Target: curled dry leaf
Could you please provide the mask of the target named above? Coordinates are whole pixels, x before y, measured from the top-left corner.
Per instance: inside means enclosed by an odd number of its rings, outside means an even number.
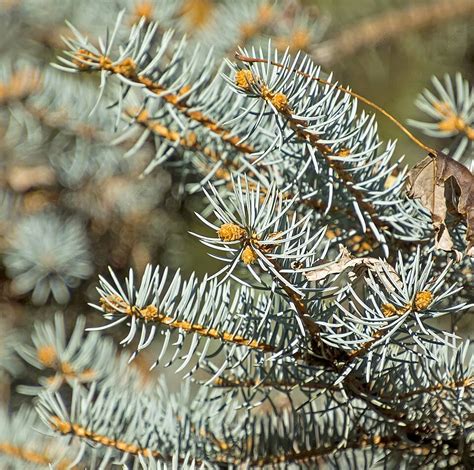
[[[468,256],[474,257],[474,176],[465,166],[440,151],[428,155],[412,169],[408,176],[407,195],[413,199],[419,199],[422,205],[430,211],[435,232],[436,247],[445,251],[453,251],[453,243],[446,224],[446,218],[448,214],[453,215],[456,224],[462,221],[467,225],[466,239],[467,243],[466,252]]]
[[[318,281],[326,279],[328,276],[341,274],[347,271],[350,279],[353,280],[362,276],[365,272],[370,271],[381,281],[388,291],[394,291],[403,287],[402,282],[398,274],[392,266],[385,261],[381,259],[370,257],[363,257],[359,258],[353,257],[346,247],[339,245],[340,255],[336,261],[331,262],[318,265],[304,273],[306,277],[309,281]]]

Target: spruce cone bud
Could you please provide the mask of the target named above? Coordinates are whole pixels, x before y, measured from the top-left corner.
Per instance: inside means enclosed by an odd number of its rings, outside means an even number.
[[[390,304],[383,304],[381,307],[382,312],[385,317],[389,317],[398,314],[398,310],[396,308],[393,304],[389,303]]]
[[[53,367],[57,359],[57,355],[56,350],[53,345],[46,345],[40,346],[37,350],[37,358],[42,365],[48,367]]]
[[[433,294],[429,291],[421,291],[416,294],[414,302],[415,309],[418,311],[425,310],[431,303],[433,299]]]
[[[229,223],[225,223],[218,229],[217,233],[219,237],[222,241],[228,242],[240,240],[246,236],[246,230],[241,227],[235,224]]]
[[[258,258],[257,254],[256,253],[252,248],[251,246],[246,246],[241,255],[241,259],[246,265],[253,264]]]
[[[288,107],[288,99],[286,95],[282,93],[277,93],[271,98],[271,102],[276,109],[280,112],[288,112],[289,108]]]
[[[243,89],[247,91],[249,91],[251,87],[251,85],[255,83],[255,79],[251,71],[246,69],[245,69],[237,71],[235,77],[235,82],[238,87]]]

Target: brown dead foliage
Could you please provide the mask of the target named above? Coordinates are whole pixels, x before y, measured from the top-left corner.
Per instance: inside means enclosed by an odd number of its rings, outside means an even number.
[[[392,266],[384,260],[371,257],[354,257],[344,245],[339,245],[340,255],[336,261],[320,264],[315,266],[310,270],[303,273],[309,281],[321,281],[332,275],[338,275],[344,273],[348,273],[348,277],[352,281],[359,279],[368,271],[372,272],[385,287],[390,291],[400,289],[404,286],[398,274]]]
[[[430,211],[435,232],[436,247],[445,251],[454,251],[452,238],[449,232],[446,218],[448,214],[453,215],[450,229],[461,222],[467,225],[466,239],[467,243],[466,252],[468,256],[474,257],[474,175],[463,165],[440,151],[431,153],[415,166],[408,175],[407,194],[411,199],[419,199],[422,205]]]

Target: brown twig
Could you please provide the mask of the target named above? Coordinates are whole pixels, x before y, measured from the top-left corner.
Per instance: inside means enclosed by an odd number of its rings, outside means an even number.
[[[365,19],[343,30],[339,35],[320,44],[312,55],[319,64],[330,65],[356,53],[360,50],[367,47],[372,48],[380,44],[396,40],[408,32],[426,29],[463,16],[468,17],[474,14],[474,2],[470,0],[437,0],[418,4],[410,4],[400,10],[391,10]]]
[[[177,320],[158,311],[155,305],[151,305],[141,308],[129,304],[120,297],[116,296],[109,296],[100,299],[100,303],[105,312],[112,313],[119,312],[123,314],[136,317],[149,323],[158,323],[171,328],[181,330],[187,333],[194,333],[201,336],[239,345],[245,346],[249,348],[267,352],[274,352],[275,348],[269,344],[261,343],[255,340],[246,338],[226,331],[221,331],[198,324],[194,324],[186,321]]]
[[[5,442],[0,444],[0,453],[10,458],[14,458],[33,465],[42,467],[47,466],[55,462],[56,458],[44,452],[40,452],[29,449],[23,446],[18,446]],[[65,459],[63,459],[55,463],[55,468],[59,470],[74,469],[78,469],[78,466],[71,467],[71,462]]]
[[[114,448],[122,452],[125,452],[132,455],[142,455],[145,457],[150,457],[163,459],[163,456],[160,452],[146,448],[143,448],[135,444],[128,443],[102,434],[97,433],[91,429],[82,425],[63,420],[57,416],[50,416],[50,426],[57,432],[64,435],[74,435],[101,445]]]
[[[321,84],[330,86],[357,99],[372,108],[386,117],[394,124],[417,145],[424,150],[425,150],[431,153],[436,151],[421,141],[410,132],[407,127],[403,125],[400,121],[380,106],[367,98],[351,90],[326,80],[320,78],[297,69],[294,69],[272,60],[248,57],[236,52],[235,58],[243,62],[250,63],[270,63],[274,66],[286,70],[288,70],[306,78],[308,78]]]
[[[448,383],[439,383],[433,386],[416,389],[410,391],[405,393],[393,394],[382,394],[378,396],[382,399],[392,401],[395,400],[403,400],[414,397],[418,395],[426,394],[437,393],[445,391],[453,391],[459,388],[472,388],[474,385],[474,377],[471,376],[464,379],[455,381]]]
[[[359,438],[349,442],[342,449],[357,449],[371,447],[376,447],[386,449],[405,451],[417,451],[418,454],[425,455],[429,454],[431,446],[427,445],[410,444],[402,441],[400,437],[395,435],[391,436],[382,436],[378,435],[370,436],[363,434]],[[323,445],[320,447],[297,451],[292,451],[279,455],[268,455],[259,459],[252,461],[251,466],[263,467],[269,465],[287,464],[297,462],[305,462],[312,461],[319,457],[329,455],[340,449],[340,445]]]
[[[101,69],[113,74],[120,75],[135,83],[142,85],[152,93],[160,97],[162,100],[171,105],[189,119],[199,124],[220,138],[223,142],[232,146],[237,150],[246,154],[252,153],[254,150],[249,144],[242,143],[240,137],[236,136],[230,131],[202,112],[195,110],[186,104],[186,101],[181,94],[170,93],[164,86],[148,77],[143,75],[138,74],[137,66],[131,58],[126,58],[122,62],[114,64],[110,58],[105,56],[98,56],[86,50],[80,50],[76,52],[74,60],[79,70],[86,71],[92,71],[90,64],[95,64]]]

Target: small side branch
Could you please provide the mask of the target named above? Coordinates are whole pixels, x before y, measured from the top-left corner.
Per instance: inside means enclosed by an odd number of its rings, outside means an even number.
[[[249,145],[241,142],[241,138],[217,123],[210,117],[199,111],[194,110],[188,106],[179,94],[172,93],[159,83],[144,75],[139,75],[136,64],[131,58],[127,58],[118,63],[114,63],[109,57],[103,56],[99,56],[85,49],[76,51],[74,60],[78,70],[86,71],[101,70],[106,71],[112,74],[120,75],[128,80],[144,87],[149,91],[167,103],[171,105],[189,119],[196,122],[214,134],[220,137],[222,141],[230,145],[237,150],[246,154],[254,152],[254,149]],[[93,69],[92,65],[98,67]]]
[[[130,305],[121,298],[117,296],[109,296],[100,299],[100,303],[105,312],[110,313],[122,313],[129,316],[134,316],[144,322],[161,324],[170,328],[183,331],[187,333],[194,333],[201,336],[239,345],[240,346],[245,346],[249,348],[266,352],[275,352],[275,348],[269,344],[263,343],[224,331],[220,331],[214,328],[209,328],[202,325],[174,319],[158,311],[156,305],[149,305],[142,308],[132,305]]]
[[[5,443],[0,443],[0,453],[8,457],[20,460],[29,464],[37,466],[47,466],[53,463],[56,460],[45,453],[34,451],[21,446],[16,446],[12,444],[3,442]],[[55,464],[55,468],[59,470],[73,469],[77,469],[77,466],[71,467],[71,462],[65,459],[63,459]]]
[[[74,423],[63,420],[57,416],[50,416],[50,425],[53,430],[63,435],[71,435],[108,447],[136,456],[141,455],[145,457],[150,457],[159,459],[163,459],[163,455],[158,451],[143,447],[111,437],[97,433],[94,431],[78,423]]]
[[[320,44],[313,55],[316,61],[328,65],[332,64],[356,53],[360,50],[367,47],[373,48],[380,44],[396,40],[406,33],[433,27],[443,22],[447,22],[463,16],[468,17],[474,15],[474,2],[470,0],[440,0],[426,2],[422,4],[410,4],[406,7],[399,10],[390,10],[378,15],[363,20],[347,28],[334,38]]]

